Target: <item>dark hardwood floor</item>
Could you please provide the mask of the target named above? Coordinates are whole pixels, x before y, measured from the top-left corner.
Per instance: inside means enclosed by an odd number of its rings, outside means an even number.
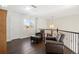
[[[32,44],[29,38],[25,39],[19,39],[13,40],[10,42],[8,42],[8,54],[45,54],[45,47],[43,42],[41,42],[37,44]]]
[[[32,44],[30,40],[30,38],[26,38],[28,39],[16,39],[9,42],[8,43],[8,54],[46,54],[45,46],[44,42],[41,42],[37,44]],[[65,46],[64,49],[64,53],[67,54],[72,54],[73,52],[67,48]]]

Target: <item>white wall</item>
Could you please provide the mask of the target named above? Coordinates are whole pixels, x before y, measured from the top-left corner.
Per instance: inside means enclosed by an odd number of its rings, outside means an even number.
[[[71,16],[66,16],[58,18],[55,18],[53,22],[54,22],[54,23],[59,29],[68,30],[72,31],[79,32],[79,15],[69,15]]]
[[[39,17],[37,20],[37,32],[41,31],[39,30],[42,29],[46,29],[47,27],[47,21],[43,18]]]
[[[8,36],[8,41],[14,39],[22,37],[26,37],[26,35],[24,31],[23,24],[23,19],[24,19],[22,14],[21,16],[21,14],[10,11],[8,11],[7,16],[7,21],[8,29],[7,27],[8,31],[8,34],[7,32]],[[25,34],[25,35],[24,36],[24,34]]]
[[[14,39],[21,38],[25,38],[35,34],[36,30],[35,32],[36,28],[38,32],[39,30],[39,28],[45,28],[46,26],[45,20],[39,17],[37,18],[39,19],[37,19],[34,17],[30,17],[31,20],[32,19],[33,20],[33,24],[34,24],[32,29],[25,29],[24,25],[23,21],[24,22],[23,20],[26,18],[27,20],[29,17],[28,16],[28,15],[21,14],[16,12],[10,11],[8,11],[7,16],[7,41],[10,41]],[[36,23],[36,19],[37,21],[37,28],[35,27],[36,25],[35,21]]]

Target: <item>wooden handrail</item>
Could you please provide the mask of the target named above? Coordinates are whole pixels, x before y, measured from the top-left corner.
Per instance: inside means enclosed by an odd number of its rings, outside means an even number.
[[[72,33],[79,34],[79,32],[68,31],[64,30],[59,30],[58,28],[58,31],[60,31]]]
[[[75,32],[71,31],[63,30],[58,29],[58,32],[59,31],[67,32],[72,33],[79,34],[79,32]],[[57,30],[57,29],[41,29],[44,30]]]

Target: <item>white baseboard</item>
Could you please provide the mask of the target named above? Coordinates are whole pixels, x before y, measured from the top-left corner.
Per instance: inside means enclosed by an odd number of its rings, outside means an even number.
[[[30,36],[28,37],[23,37],[11,39],[7,40],[7,42],[9,42],[13,40],[20,39],[30,38]]]

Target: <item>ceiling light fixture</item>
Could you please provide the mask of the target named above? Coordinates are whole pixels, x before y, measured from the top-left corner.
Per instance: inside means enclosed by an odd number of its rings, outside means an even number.
[[[30,6],[26,6],[25,10],[26,8],[26,10],[30,10],[34,8],[38,8],[34,5],[28,5]]]
[[[30,10],[34,7],[31,6],[26,6],[26,10]]]

